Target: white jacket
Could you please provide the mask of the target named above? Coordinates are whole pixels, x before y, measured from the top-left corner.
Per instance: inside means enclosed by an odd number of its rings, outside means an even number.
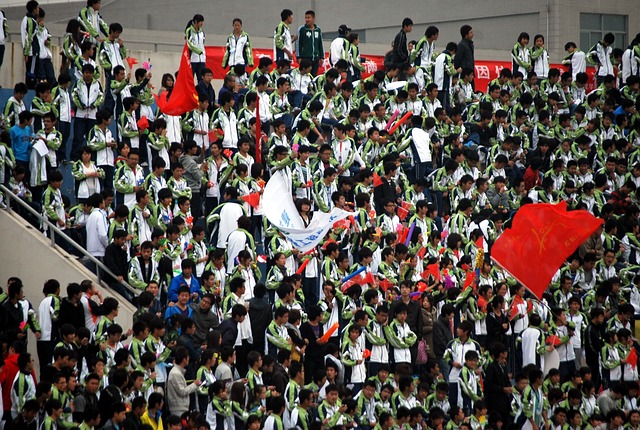
[[[104,96],[100,83],[96,80],[94,80],[89,84],[87,84],[81,80],[77,82],[72,94],[77,108],[76,113],[76,118],[95,119],[98,108],[102,103]]]

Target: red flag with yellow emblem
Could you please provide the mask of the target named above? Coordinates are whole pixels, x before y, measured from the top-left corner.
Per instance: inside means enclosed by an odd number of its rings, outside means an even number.
[[[491,250],[491,256],[493,260],[512,275],[537,297],[541,299],[554,274],[566,259],[570,255],[602,224],[602,220],[595,217],[585,210],[567,211],[566,201],[558,204],[527,204],[516,213],[511,228],[506,230],[496,241]]]

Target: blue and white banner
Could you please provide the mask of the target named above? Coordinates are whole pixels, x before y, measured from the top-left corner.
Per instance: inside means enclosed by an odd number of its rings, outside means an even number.
[[[335,208],[329,213],[325,213],[317,211],[313,213],[313,217],[308,227],[305,228],[302,220],[296,208],[290,192],[290,188],[287,183],[290,179],[280,171],[272,176],[265,187],[262,199],[264,214],[273,225],[284,234],[294,247],[303,253],[312,249],[323,239],[334,223],[350,216],[352,213]]]

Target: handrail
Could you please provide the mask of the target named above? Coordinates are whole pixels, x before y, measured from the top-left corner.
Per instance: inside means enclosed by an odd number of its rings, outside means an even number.
[[[11,202],[16,201],[20,206],[39,219],[43,223],[47,225],[49,229],[52,229],[55,234],[50,234],[51,244],[52,247],[56,247],[55,239],[55,235],[58,235],[96,265],[96,276],[101,283],[101,271],[117,280],[117,276],[99,260],[93,256],[85,249],[79,245],[70,237],[60,230],[57,226],[52,223],[43,215],[36,211],[4,185],[0,184],[0,189],[6,198],[6,210],[12,212]],[[123,280],[121,284],[134,295],[134,297],[138,295],[139,291]]]

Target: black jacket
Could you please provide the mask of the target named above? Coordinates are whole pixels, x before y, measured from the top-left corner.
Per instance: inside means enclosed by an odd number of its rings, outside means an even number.
[[[263,298],[255,297],[249,300],[249,316],[251,324],[251,329],[253,334],[254,348],[259,351],[264,351],[265,341],[265,332],[272,319],[272,312],[269,303]]]
[[[80,302],[79,302],[74,306],[67,298],[63,298],[60,305],[59,320],[59,325],[62,326],[62,324],[70,324],[77,328],[85,327],[85,323],[84,308]]]
[[[586,328],[584,340],[585,350],[585,356],[587,364],[593,364],[597,365],[602,348],[603,344],[602,339],[604,324],[597,326],[592,323],[589,323]]]
[[[127,281],[128,275],[128,265],[127,252],[121,247],[112,242],[105,250],[105,255],[103,260],[108,269],[112,271],[117,276],[122,276],[125,281]],[[105,279],[108,279],[108,283],[115,283],[118,281],[110,276],[105,276]]]
[[[434,353],[437,359],[441,359],[443,356],[447,346],[449,342],[453,339],[453,335],[450,327],[450,323],[443,315],[439,316],[434,325],[433,332],[433,337]]]
[[[374,188],[374,200],[376,209],[379,213],[383,213],[384,209],[384,204],[385,200],[391,200],[395,202],[397,197],[396,192],[396,187],[394,181],[387,181],[386,177],[381,176],[382,184]]]
[[[489,412],[499,412],[503,418],[509,418],[511,407],[511,395],[504,393],[503,388],[508,387],[512,387],[507,372],[506,367],[502,367],[495,359],[487,366],[484,383],[486,404]]]
[[[409,63],[409,55],[407,41],[407,35],[405,31],[401,29],[394,39],[393,54],[393,62],[398,66]]]
[[[220,348],[226,346],[230,346],[234,348],[238,333],[238,326],[237,322],[232,319],[226,319],[220,324],[219,328],[221,335],[221,341]]]
[[[457,70],[457,68],[469,69],[474,70],[474,45],[472,40],[462,39],[457,46],[456,54],[454,58],[454,66]]]

